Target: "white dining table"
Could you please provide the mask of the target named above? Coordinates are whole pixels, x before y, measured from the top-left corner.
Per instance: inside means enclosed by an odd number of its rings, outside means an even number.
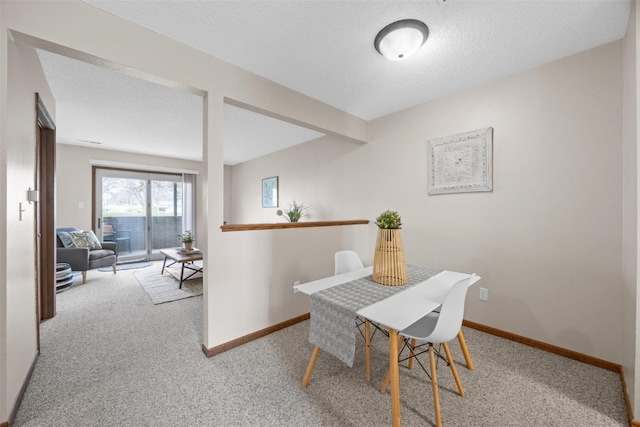
[[[316,292],[336,286],[360,278],[372,275],[373,267],[371,266],[336,275],[293,286],[294,292],[301,292],[310,295]]]
[[[387,328],[389,333],[389,357],[391,396],[392,426],[400,426],[400,400],[398,359],[398,332],[404,329],[441,306],[449,291],[455,283],[471,276],[469,287],[480,280],[479,276],[453,272],[444,270],[427,279],[356,311],[353,315],[357,315]],[[301,292],[308,295],[371,276],[373,267],[364,268],[298,285],[294,287],[294,292]],[[314,349],[302,383],[305,388],[308,384],[319,353],[320,348],[317,344]],[[365,331],[365,342],[369,334]]]

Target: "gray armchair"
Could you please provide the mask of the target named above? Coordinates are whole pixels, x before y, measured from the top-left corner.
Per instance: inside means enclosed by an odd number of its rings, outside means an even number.
[[[84,285],[86,282],[86,273],[88,270],[102,267],[112,266],[115,275],[116,272],[117,250],[117,242],[101,242],[102,249],[89,250],[88,248],[65,248],[58,235],[56,235],[57,245],[56,251],[57,253],[57,263],[68,263],[73,271],[81,271]],[[57,228],[56,232],[62,231],[64,232],[77,231],[78,229],[73,227]]]

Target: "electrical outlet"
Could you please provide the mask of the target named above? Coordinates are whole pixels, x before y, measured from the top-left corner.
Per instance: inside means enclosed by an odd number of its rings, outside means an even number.
[[[486,288],[481,288],[483,287],[479,288],[479,299],[483,301],[488,301],[488,289]]]
[[[294,288],[294,293],[298,293],[299,292],[297,288],[295,287],[299,285],[300,285],[300,281],[294,281],[293,288],[294,286],[293,290]]]

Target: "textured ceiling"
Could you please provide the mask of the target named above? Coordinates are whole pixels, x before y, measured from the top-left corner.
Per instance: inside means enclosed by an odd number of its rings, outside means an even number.
[[[357,116],[369,120],[447,95],[622,38],[628,21],[631,0],[604,0],[587,1],[569,0],[545,1],[506,0],[498,1],[425,0],[421,1],[147,1],[99,1],[89,0],[90,4],[189,45]],[[281,139],[277,130],[271,129],[272,134],[261,132],[259,122],[268,123],[255,115],[236,108],[228,108],[225,115],[225,161],[230,164],[248,159],[251,153]],[[420,19],[430,27],[429,39],[416,55],[405,61],[387,61],[374,50],[373,41],[378,31],[389,23],[402,18]],[[235,113],[238,124],[243,123],[242,116],[252,114],[255,135],[243,135],[233,126]],[[177,112],[169,122],[174,127],[193,126],[201,133],[201,123],[193,125],[193,118]],[[135,114],[156,116],[155,127],[161,127],[164,112],[152,110]],[[182,95],[185,109],[191,111],[194,95]],[[69,114],[90,107],[79,98],[76,110],[69,107]],[[70,82],[66,87],[69,103],[73,103],[74,86]],[[51,83],[52,89],[59,103],[63,95],[56,83]],[[58,110],[58,120],[68,113],[66,107]],[[299,136],[300,141],[315,138],[316,134]],[[240,139],[247,149],[234,151]],[[142,151],[150,147],[141,142],[136,145]],[[105,133],[101,139],[116,140]],[[282,129],[289,125],[282,124],[271,128]],[[91,140],[78,134],[74,138]],[[161,139],[151,136],[158,145]],[[235,136],[234,147],[228,144]],[[150,139],[136,136],[142,142]]]

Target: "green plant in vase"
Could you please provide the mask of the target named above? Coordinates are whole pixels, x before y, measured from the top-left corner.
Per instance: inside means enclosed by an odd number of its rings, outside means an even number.
[[[400,215],[395,211],[387,210],[377,217],[375,222],[378,227],[378,231],[374,256],[373,271],[372,278],[377,283],[390,286],[399,286],[404,285],[408,282],[406,265],[400,227],[401,229],[402,224]]]
[[[395,211],[387,210],[380,215],[376,219],[376,224],[379,229],[400,229],[402,224],[400,215]]]
[[[310,208],[302,203],[298,204],[295,200],[290,204],[289,209],[284,211],[280,209],[276,210],[276,215],[284,217],[287,222],[297,222],[303,217],[309,215],[306,211]]]
[[[188,230],[183,233],[178,235],[178,241],[184,244],[185,249],[187,250],[191,250],[194,240],[194,238],[191,230]]]

